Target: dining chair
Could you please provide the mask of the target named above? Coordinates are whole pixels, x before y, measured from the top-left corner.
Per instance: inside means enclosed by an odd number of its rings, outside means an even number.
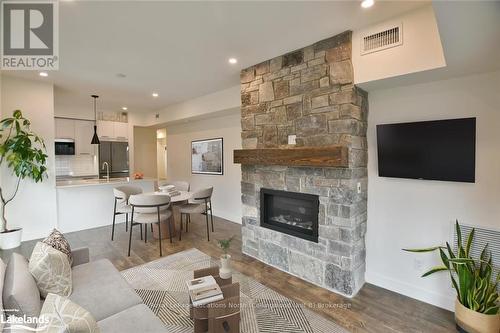
[[[161,222],[168,222],[169,233],[170,237],[170,243],[172,243],[172,226],[171,211],[168,209],[170,205],[170,196],[157,194],[139,194],[135,195],[131,195],[129,199],[129,204],[132,208],[131,215],[131,220],[128,251],[128,256],[130,256],[132,235],[133,226],[140,225],[141,233],[143,224],[145,230],[144,241],[147,242],[147,224],[157,223],[158,227],[160,254],[162,257],[161,226]]]
[[[211,199],[213,191],[213,187],[209,187],[211,188],[206,188],[193,193],[192,198],[189,203],[179,206],[179,211],[181,215],[180,227],[179,236],[179,240],[181,240],[183,222],[185,223],[186,233],[188,230],[188,226],[191,220],[191,214],[204,214],[206,219],[207,233],[207,240],[210,241],[209,213],[210,215],[212,233],[214,230],[213,218],[212,209],[212,204]]]
[[[124,186],[120,186],[113,189],[114,197],[113,222],[112,220],[112,233],[111,240],[114,241],[114,235],[116,216],[119,215],[125,214],[126,219],[125,221],[126,233],[128,230],[128,217],[132,210],[131,206],[128,204],[129,196],[139,194],[143,192],[142,188],[134,186],[126,185]],[[142,232],[141,234],[141,240],[142,238]]]
[[[174,185],[175,186],[177,190],[182,191],[189,192],[190,188],[190,183],[186,181],[163,181],[158,183],[159,186],[172,185]]]

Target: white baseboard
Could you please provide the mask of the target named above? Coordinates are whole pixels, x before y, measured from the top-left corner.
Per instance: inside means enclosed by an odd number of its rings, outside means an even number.
[[[448,295],[446,295],[427,290],[392,278],[375,273],[365,272],[365,278],[366,282],[415,299],[450,311],[454,311],[454,306],[455,298]]]
[[[216,216],[230,221],[238,224],[242,224],[242,219],[241,215],[234,214],[234,212],[227,212],[219,210],[215,210],[217,211],[214,211],[214,216]]]

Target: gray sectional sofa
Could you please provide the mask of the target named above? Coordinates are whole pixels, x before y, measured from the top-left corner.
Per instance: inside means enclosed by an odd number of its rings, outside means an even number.
[[[97,322],[101,333],[121,332],[119,333],[131,332],[158,333],[167,331],[164,325],[144,303],[109,260],[105,259],[89,262],[89,248],[83,248],[72,251],[73,257],[72,277],[73,289],[69,299],[81,306],[91,313]],[[18,297],[26,299],[27,284],[31,283],[25,272],[27,261],[21,255],[13,255],[9,264],[5,277],[3,292],[4,307],[13,293],[21,293],[23,297]],[[25,305],[29,311],[40,311],[35,303]],[[4,328],[4,332],[10,332],[9,328]]]

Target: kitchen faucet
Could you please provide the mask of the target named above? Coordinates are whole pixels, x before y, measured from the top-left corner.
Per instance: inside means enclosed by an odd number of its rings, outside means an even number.
[[[106,166],[106,176],[104,176],[105,180],[106,178],[108,182],[110,180],[109,171],[109,164],[106,162],[104,162],[102,166],[102,170],[104,170]]]

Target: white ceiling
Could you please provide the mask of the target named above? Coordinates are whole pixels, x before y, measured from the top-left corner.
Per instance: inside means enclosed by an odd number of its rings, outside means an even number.
[[[120,106],[127,106],[129,111],[147,111],[159,109],[168,105],[237,85],[241,69],[347,30],[359,29],[427,4],[429,1],[377,1],[371,9],[362,9],[359,1],[290,1],[286,2],[240,1],[215,2],[119,1],[72,1],[60,2],[60,69],[42,80],[54,81],[57,93],[68,102],[87,106],[91,105],[89,94],[98,93],[101,97],[99,101],[101,109],[120,110]],[[36,73],[24,71],[14,75],[40,79]],[[238,65],[228,65],[228,57],[237,57]],[[155,90],[161,96],[155,99],[150,95]],[[126,74],[126,78],[117,77],[118,72]]]

